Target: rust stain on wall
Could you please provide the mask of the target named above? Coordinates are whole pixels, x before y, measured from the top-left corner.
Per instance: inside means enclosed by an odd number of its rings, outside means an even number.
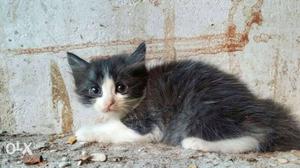
[[[0,106],[1,110],[0,121],[1,125],[0,129],[0,133],[2,131],[14,132],[15,131],[16,123],[15,118],[13,112],[13,105],[10,98],[8,89],[9,84],[8,82],[9,80],[6,69],[4,67],[6,66],[0,64]]]
[[[53,110],[58,111],[58,115],[62,114],[61,115],[62,121],[62,129],[63,133],[71,132],[72,131],[73,123],[73,116],[69,98],[64,81],[61,74],[58,66],[55,62],[51,62],[51,71],[52,91],[52,96]],[[61,102],[62,106],[61,113],[57,110],[59,110],[59,105]]]
[[[228,50],[228,52],[240,51],[244,49],[244,47],[248,44],[249,40],[249,33],[253,24],[258,24],[259,26],[262,22],[262,18],[261,9],[263,2],[263,0],[258,0],[251,8],[251,16],[246,22],[243,32],[237,35],[236,26],[234,23],[234,14],[236,13],[237,7],[241,1],[242,0],[236,0],[238,1],[233,1],[233,5],[230,10],[229,12],[228,21],[227,36],[227,40],[225,44],[225,46]]]
[[[175,32],[175,13],[174,8],[169,8],[164,10],[165,19],[164,20],[164,33],[165,37],[164,40],[165,50],[165,54],[167,61],[175,60],[176,58],[176,51],[174,46],[175,44],[174,34]]]
[[[256,1],[256,2],[251,8],[251,17],[247,20],[246,21],[244,28],[244,30],[240,33],[237,32],[237,27],[234,23],[234,17],[240,4],[241,0],[234,0],[230,9],[228,15],[228,25],[226,35],[226,39],[224,47],[225,48],[227,49],[228,53],[232,53],[236,51],[242,51],[248,43],[249,41],[249,33],[253,24],[255,23],[257,24],[261,24],[262,22],[261,8],[263,1],[261,0]],[[232,54],[230,55],[233,56],[229,58],[229,68],[232,73],[237,75],[241,75],[242,72],[240,68],[240,63],[238,59]]]
[[[228,16],[228,25],[227,30],[223,33],[210,34],[191,37],[174,37],[175,19],[175,13],[174,9],[165,10],[165,24],[164,28],[165,34],[165,38],[153,38],[146,40],[149,49],[147,51],[147,59],[159,59],[163,55],[168,56],[168,60],[183,57],[181,58],[186,58],[190,56],[195,56],[203,54],[214,54],[228,52],[230,53],[243,50],[249,41],[248,35],[254,23],[260,25],[262,21],[261,7],[263,3],[263,0],[257,0],[255,4],[251,8],[251,16],[246,22],[242,32],[237,32],[236,26],[233,19],[234,15],[241,0],[235,0],[233,3]],[[136,37],[132,39],[124,40],[116,40],[105,42],[91,42],[76,44],[58,45],[39,48],[15,49],[9,49],[5,51],[11,52],[16,55],[31,55],[50,52],[55,53],[68,51],[72,50],[99,47],[105,47],[124,46],[127,48],[134,48],[142,41]]]

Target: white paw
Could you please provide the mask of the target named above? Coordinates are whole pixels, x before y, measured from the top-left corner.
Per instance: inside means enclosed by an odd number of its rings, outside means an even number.
[[[159,128],[157,127],[155,127],[151,132],[145,135],[144,136],[144,141],[147,142],[160,142],[163,136],[163,134]]]
[[[205,141],[199,138],[190,137],[188,138],[183,139],[181,143],[183,148],[188,149],[198,150],[205,151],[209,151],[208,147]]]
[[[79,141],[86,142],[91,142],[95,141],[94,135],[93,134],[91,130],[93,128],[87,127],[84,127],[80,128],[80,129],[76,131],[75,135],[77,140]]]

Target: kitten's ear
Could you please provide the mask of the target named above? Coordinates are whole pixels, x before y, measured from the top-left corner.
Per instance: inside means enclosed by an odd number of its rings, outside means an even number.
[[[86,69],[89,65],[90,64],[76,55],[72,53],[68,52],[67,51],[68,61],[68,62],[73,72],[76,71],[78,71]]]
[[[132,64],[145,61],[146,47],[146,46],[145,42],[142,42],[133,53],[129,56],[127,60],[129,64]]]

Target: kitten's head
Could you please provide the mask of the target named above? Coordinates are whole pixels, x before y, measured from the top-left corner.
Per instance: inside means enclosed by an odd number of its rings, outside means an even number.
[[[146,46],[144,42],[130,55],[117,55],[107,58],[100,59],[95,59],[90,62],[88,62],[71,53],[67,53],[68,57],[68,61],[73,73],[77,94],[80,96],[82,103],[94,106],[94,107],[98,112],[113,116],[122,117],[125,115],[137,106],[143,98],[148,77],[145,65],[145,58]]]

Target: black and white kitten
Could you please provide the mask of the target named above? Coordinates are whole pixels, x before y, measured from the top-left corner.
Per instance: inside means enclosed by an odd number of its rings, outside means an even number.
[[[103,59],[96,59],[88,63],[72,53],[68,53],[68,61],[71,67],[75,81],[76,91],[83,103],[94,106],[104,120],[100,124],[88,127],[83,127],[76,132],[77,140],[82,141],[94,141],[110,143],[139,142],[161,142],[172,145],[180,145],[184,148],[206,151],[238,153],[236,152],[300,149],[300,134],[298,122],[292,118],[288,110],[270,100],[260,99],[253,95],[242,82],[232,75],[225,73],[210,65],[194,61],[182,61],[166,63],[147,70],[145,66],[145,58],[146,46],[143,42],[132,55],[118,55]]]

